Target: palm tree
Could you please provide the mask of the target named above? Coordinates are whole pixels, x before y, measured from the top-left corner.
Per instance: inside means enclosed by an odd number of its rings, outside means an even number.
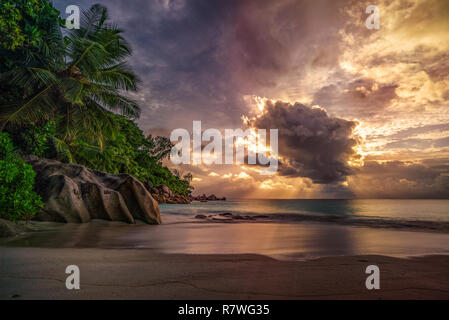
[[[105,133],[114,131],[114,123],[111,117],[111,110],[129,118],[139,117],[140,109],[137,103],[125,95],[127,91],[136,91],[140,81],[125,60],[131,55],[131,47],[122,36],[122,31],[115,25],[108,22],[108,13],[106,8],[100,5],[95,5],[83,13],[80,29],[67,31],[65,38],[57,21],[42,44],[38,52],[22,48],[22,62],[12,70],[1,75],[0,80],[0,88],[9,87],[14,94],[2,95],[0,99],[0,122],[2,131],[6,126],[17,126],[40,123],[50,120],[56,120],[58,136],[57,143],[58,150],[63,151],[70,155],[70,150],[80,146],[78,142],[80,137],[85,141],[96,141],[96,146],[102,147]]]

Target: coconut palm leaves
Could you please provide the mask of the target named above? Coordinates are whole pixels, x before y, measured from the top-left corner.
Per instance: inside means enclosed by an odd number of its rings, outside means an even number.
[[[138,117],[140,110],[138,104],[123,93],[137,90],[139,80],[125,60],[131,53],[131,48],[121,35],[122,31],[108,21],[107,8],[95,4],[91,9],[83,13],[80,29],[68,31],[64,39],[57,20],[38,51],[22,48],[18,56],[21,60],[20,65],[9,72],[0,75],[0,88],[9,88],[7,95],[0,96],[0,121],[2,128],[8,125],[18,125],[34,123],[56,119],[58,135],[67,147],[79,137],[83,137],[84,141],[97,140],[97,145],[101,146],[102,137],[114,127],[108,111],[113,111],[130,118]]]

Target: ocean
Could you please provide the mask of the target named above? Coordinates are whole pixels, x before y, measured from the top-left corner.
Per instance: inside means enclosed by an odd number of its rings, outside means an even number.
[[[241,200],[223,201],[193,202],[189,205],[165,204],[160,204],[161,212],[168,222],[175,222],[190,221],[199,215],[206,215],[208,221],[225,221],[278,222],[293,223],[299,221],[312,221],[333,223],[362,225],[374,227],[384,227],[405,228],[449,230],[449,200],[407,199],[360,199],[352,200],[330,199],[296,199],[288,200]],[[248,218],[246,219],[235,219],[235,215]]]
[[[202,202],[194,202],[189,205],[164,204],[160,206],[163,223],[171,231],[162,243],[155,246],[154,241],[160,237],[154,234],[136,235],[132,237],[132,242],[146,248],[150,241],[152,246],[169,253],[213,254],[252,253],[267,255],[278,259],[297,260],[328,256],[377,254],[402,257],[449,253],[449,200],[359,199],[357,200],[245,200]],[[245,219],[235,219],[236,215]]]
[[[435,254],[449,254],[449,200],[231,200],[233,201],[195,202],[188,204],[160,204],[162,225],[147,225],[142,222],[132,225],[121,222],[97,220],[84,224],[63,224],[45,231],[29,233],[23,236],[0,241],[0,246],[37,247],[52,247],[126,249],[145,249],[172,254],[259,254],[283,260],[304,260],[330,256],[363,255],[383,255],[395,257],[405,257]]]

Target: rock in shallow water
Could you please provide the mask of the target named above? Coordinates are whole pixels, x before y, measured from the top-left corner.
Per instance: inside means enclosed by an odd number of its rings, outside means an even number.
[[[101,219],[134,223],[136,218],[151,224],[160,224],[161,220],[158,204],[140,181],[127,174],[112,175],[100,171],[92,170],[80,165],[62,163],[54,160],[42,159],[35,157],[29,157],[24,160],[31,165],[36,173],[36,181],[35,190],[42,198],[45,204],[44,209],[36,215],[34,219],[44,221],[70,222],[81,223],[88,222],[92,219]]]

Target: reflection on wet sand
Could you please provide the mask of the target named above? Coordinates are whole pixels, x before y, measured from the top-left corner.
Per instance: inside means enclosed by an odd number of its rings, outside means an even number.
[[[21,237],[3,240],[0,245],[14,247],[37,247],[108,248],[139,248],[154,249],[167,253],[208,254],[236,254],[250,253],[261,254],[281,259],[301,259],[328,256],[370,254],[379,254],[391,256],[401,256],[422,255],[436,253],[449,253],[449,234],[445,234],[390,230],[386,229],[357,227],[327,224],[305,223],[286,224],[278,223],[183,223],[152,226],[143,224],[131,225],[118,222],[94,221],[88,224],[67,224],[56,227],[52,227],[45,231],[30,233]]]

